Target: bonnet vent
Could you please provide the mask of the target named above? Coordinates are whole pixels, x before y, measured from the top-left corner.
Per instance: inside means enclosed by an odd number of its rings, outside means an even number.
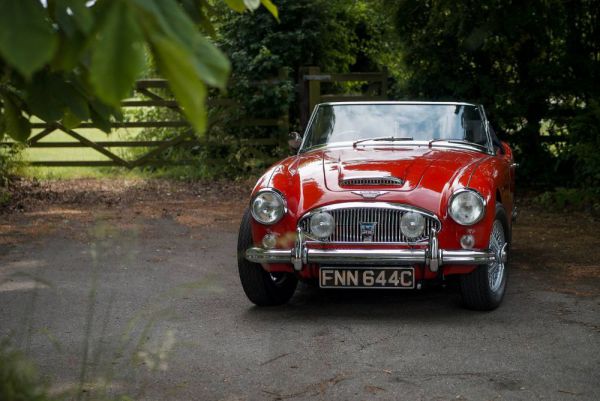
[[[340,184],[343,186],[382,186],[399,185],[403,185],[405,181],[396,177],[388,176],[386,177],[370,177],[350,178],[341,180]]]

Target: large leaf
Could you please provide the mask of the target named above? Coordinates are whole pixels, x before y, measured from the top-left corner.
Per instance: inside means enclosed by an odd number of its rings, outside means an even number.
[[[243,12],[247,9],[244,3],[244,0],[225,0],[225,2],[229,7],[235,11],[239,12]]]
[[[33,80],[27,87],[27,92],[26,102],[29,108],[30,113],[37,116],[47,122],[56,121],[63,117],[66,110],[70,110],[74,116],[83,121],[89,119],[90,116],[86,98],[63,74],[40,72],[34,76]]]
[[[107,134],[111,132],[111,120],[110,118],[113,113],[113,111],[109,106],[105,105],[98,100],[92,100],[90,103],[90,115],[93,125]]]
[[[36,71],[42,68],[52,57],[58,45],[58,38],[46,14],[46,10],[39,0],[0,0],[0,55],[21,74],[28,78]]]
[[[80,30],[85,33],[89,33],[93,25],[93,17],[89,7],[86,6],[87,0],[62,0],[68,7],[71,11],[72,16]]]
[[[26,88],[26,101],[29,111],[46,122],[50,122],[55,121],[61,118],[64,112],[65,105],[61,98],[63,91],[63,80],[61,76],[57,74],[48,74],[45,70],[35,75],[32,81]]]
[[[53,10],[56,22],[61,29],[70,37],[78,30],[86,34],[91,31],[93,24],[93,17],[90,8],[86,6],[86,0],[54,0],[50,5],[50,10]]]
[[[253,11],[257,9],[260,5],[261,1],[259,0],[243,0],[244,3],[247,8]]]
[[[174,2],[143,0],[143,7],[150,13],[163,33],[162,37],[167,40],[176,41],[181,49],[188,52],[195,69],[202,80],[209,85],[225,89],[230,71],[230,64],[226,56],[198,31],[198,29],[179,5]],[[153,30],[156,28],[151,26],[147,30]],[[146,32],[150,36],[154,32]]]
[[[6,133],[16,141],[24,143],[29,138],[31,130],[30,122],[23,116],[20,108],[7,96],[3,96],[2,100],[4,111],[4,121]]]
[[[144,69],[145,59],[142,43],[143,37],[141,29],[130,7],[123,0],[114,0],[106,12],[97,34],[97,39],[93,45],[90,69],[90,81],[98,97],[105,102],[115,107],[119,106],[122,99],[128,95],[136,79]]]
[[[277,8],[272,2],[271,0],[261,0],[261,4],[279,21],[278,9]]]
[[[51,68],[55,71],[68,71],[74,69],[80,62],[81,55],[84,51],[87,44],[87,37],[83,34],[79,32],[75,32],[69,38],[63,33],[59,34],[61,38],[58,49],[55,54],[50,64]]]
[[[175,42],[159,35],[152,35],[151,41],[157,57],[157,63],[162,74],[168,81],[171,89],[182,109],[186,117],[198,133],[201,134],[205,133],[207,115],[205,107],[205,102],[207,91],[205,84],[200,78],[197,73],[196,67],[187,50]]]

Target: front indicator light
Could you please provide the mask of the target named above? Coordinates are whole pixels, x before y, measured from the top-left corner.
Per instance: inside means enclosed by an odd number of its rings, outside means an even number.
[[[269,233],[264,236],[262,240],[262,244],[265,249],[271,249],[275,248],[277,240],[277,239],[276,235],[272,233]]]
[[[460,241],[461,247],[464,249],[472,249],[474,246],[475,240],[473,235],[468,234],[461,236]]]

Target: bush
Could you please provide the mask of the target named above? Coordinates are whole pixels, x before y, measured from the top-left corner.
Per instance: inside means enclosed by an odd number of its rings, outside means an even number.
[[[8,204],[11,198],[10,186],[11,182],[14,178],[16,171],[16,166],[15,162],[18,158],[20,153],[20,148],[13,148],[9,150],[0,149],[0,208]]]
[[[51,399],[42,385],[40,379],[34,366],[22,353],[12,348],[5,342],[0,342],[0,400],[15,401],[50,401]]]
[[[568,128],[571,138],[570,155],[574,162],[575,182],[579,187],[587,188],[598,196],[600,196],[600,102],[593,100],[574,118],[569,123]]]

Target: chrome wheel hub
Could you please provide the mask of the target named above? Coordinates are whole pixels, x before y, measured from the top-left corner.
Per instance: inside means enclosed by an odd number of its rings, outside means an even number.
[[[507,258],[507,249],[508,245],[506,241],[502,224],[500,221],[496,220],[493,225],[490,237],[489,247],[497,256],[495,262],[488,264],[488,279],[491,292],[495,292],[499,290],[502,284],[505,272],[505,265]]]

